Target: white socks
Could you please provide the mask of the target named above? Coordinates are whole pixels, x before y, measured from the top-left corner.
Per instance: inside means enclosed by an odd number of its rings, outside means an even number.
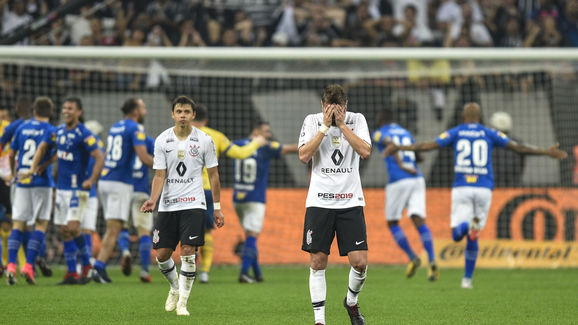
[[[353,306],[357,304],[358,297],[359,293],[362,290],[366,277],[367,266],[363,272],[359,272],[352,267],[351,267],[349,275],[349,285],[347,294],[347,298],[346,298],[348,306]]]
[[[170,258],[164,262],[160,262],[157,257],[157,259],[158,267],[163,275],[167,280],[170,284],[171,290],[176,291],[180,290],[179,289],[179,285],[178,276],[176,269],[176,267],[172,258]]]
[[[310,274],[309,283],[311,299],[315,317],[315,322],[325,324],[325,313],[326,291],[326,287],[325,270],[314,270],[310,268]]]
[[[196,274],[195,254],[188,256],[181,256],[181,267],[179,281],[179,300],[178,304],[182,304],[186,305],[189,296]]]

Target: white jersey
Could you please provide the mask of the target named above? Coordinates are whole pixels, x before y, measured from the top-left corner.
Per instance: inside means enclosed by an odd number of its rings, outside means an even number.
[[[204,165],[208,168],[216,167],[218,163],[214,142],[211,137],[197,128],[193,127],[192,131],[186,140],[179,140],[174,133],[174,128],[167,129],[156,138],[154,150],[154,159],[153,170],[166,170],[166,177],[159,205],[159,211],[174,211],[198,208],[207,209],[202,182],[202,172]]]
[[[312,159],[312,174],[306,203],[306,207],[315,207],[339,209],[360,206],[365,206],[365,202],[359,172],[359,161],[360,157],[350,145],[338,127],[331,126]],[[323,113],[309,114],[305,119],[298,142],[299,148],[307,143],[315,136],[323,122]],[[370,135],[365,117],[360,113],[346,112],[345,123],[362,140],[371,145]]]

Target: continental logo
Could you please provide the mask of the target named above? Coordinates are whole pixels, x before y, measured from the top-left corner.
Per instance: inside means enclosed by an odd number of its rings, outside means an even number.
[[[495,267],[499,268],[516,267],[550,267],[554,266],[573,267],[578,266],[578,244],[574,242],[561,243],[555,242],[538,242],[524,241],[492,240],[486,241],[481,239],[477,264],[482,267]],[[464,258],[465,246],[464,242],[456,243],[450,240],[436,240],[436,246],[440,248],[437,253],[440,266],[453,267],[451,266],[462,267]]]

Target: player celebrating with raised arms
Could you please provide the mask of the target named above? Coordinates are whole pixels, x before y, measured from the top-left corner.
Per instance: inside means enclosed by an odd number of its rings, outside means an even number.
[[[337,235],[340,256],[348,256],[351,265],[348,290],[344,303],[352,324],[365,324],[364,318],[359,311],[357,301],[366,278],[367,254],[367,235],[363,207],[365,203],[359,172],[359,158],[367,159],[371,152],[371,140],[365,117],[359,113],[347,112],[348,102],[343,89],[340,85],[331,85],[325,88],[321,102],[322,112],[308,115],[305,119],[299,139],[299,158],[304,163],[312,162],[311,180],[306,203],[306,209],[302,249],[310,253],[310,269],[309,286],[316,324],[325,324],[326,281],[325,273],[333,237]]]
[[[153,246],[157,253],[157,260],[160,271],[170,284],[170,290],[165,305],[166,312],[176,309],[177,315],[188,316],[187,302],[196,274],[195,254],[198,247],[204,245],[206,199],[203,191],[202,174],[203,168],[206,167],[211,186],[213,198],[214,218],[217,227],[224,226],[224,219],[220,204],[220,181],[217,167],[218,163],[214,143],[209,135],[192,126],[195,104],[189,97],[181,96],[173,101],[171,116],[176,124],[162,133],[156,138],[154,148],[154,166],[155,174],[152,182],[150,198],[141,207],[141,212],[153,212],[160,197],[158,209],[159,213],[153,231]],[[181,246],[181,268],[179,277],[173,260],[171,256],[180,240]]]
[[[463,109],[462,115],[464,123],[443,133],[434,141],[409,145],[403,145],[389,144],[384,154],[391,155],[399,150],[406,151],[427,151],[449,146],[454,149],[454,180],[452,192],[451,219],[452,236],[454,241],[461,241],[467,234],[467,242],[465,250],[465,272],[460,286],[465,289],[472,289],[472,278],[478,254],[478,240],[480,232],[486,222],[491,202],[494,183],[492,167],[492,149],[497,146],[505,148],[521,154],[542,155],[561,160],[567,156],[565,152],[558,149],[558,143],[546,149],[520,144],[510,139],[502,132],[486,127],[480,123],[482,116],[478,103],[466,103]]]

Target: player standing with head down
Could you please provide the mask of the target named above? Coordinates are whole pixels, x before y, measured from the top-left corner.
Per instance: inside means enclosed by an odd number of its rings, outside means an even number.
[[[220,205],[220,181],[217,167],[218,163],[214,143],[209,135],[192,126],[192,121],[195,115],[193,108],[195,104],[189,97],[181,96],[174,100],[171,114],[176,126],[166,130],[157,137],[154,147],[154,165],[155,175],[152,182],[150,198],[141,207],[141,212],[152,212],[156,206],[156,202],[160,199],[158,210],[159,212],[153,231],[153,246],[157,253],[157,258],[159,269],[170,284],[170,290],[165,305],[166,312],[176,309],[177,315],[188,316],[187,302],[196,274],[195,256],[197,247],[203,246],[204,242],[206,201],[203,189],[202,176],[203,167],[206,167],[211,186],[213,198],[214,218],[217,227],[224,226],[224,219]],[[175,264],[171,256],[180,240],[181,244],[181,262],[180,279],[177,273]]]
[[[312,162],[311,180],[306,203],[307,208],[304,227],[302,249],[310,253],[310,271],[309,286],[316,324],[325,324],[326,279],[325,272],[333,239],[336,233],[341,257],[347,255],[351,266],[348,289],[344,304],[353,324],[366,324],[358,308],[357,299],[366,279],[367,257],[367,235],[363,207],[365,203],[359,172],[359,158],[367,159],[371,152],[371,140],[365,117],[359,113],[347,112],[347,100],[343,88],[338,85],[330,85],[325,90],[321,101],[322,113],[308,115],[305,119],[299,139],[299,158],[304,163]]]
[[[558,143],[546,149],[519,144],[510,139],[502,132],[486,127],[480,123],[482,115],[479,105],[475,103],[466,103],[463,109],[463,123],[454,128],[442,133],[435,141],[401,146],[390,144],[386,149],[385,155],[393,154],[399,150],[408,151],[427,151],[449,146],[454,149],[454,180],[452,192],[451,221],[452,236],[454,241],[460,241],[468,234],[465,252],[465,273],[460,286],[465,289],[472,289],[472,278],[478,254],[478,240],[481,229],[485,226],[487,216],[491,203],[494,180],[492,166],[492,147],[503,147],[521,154],[543,155],[558,159],[564,159],[568,154],[558,149]]]

